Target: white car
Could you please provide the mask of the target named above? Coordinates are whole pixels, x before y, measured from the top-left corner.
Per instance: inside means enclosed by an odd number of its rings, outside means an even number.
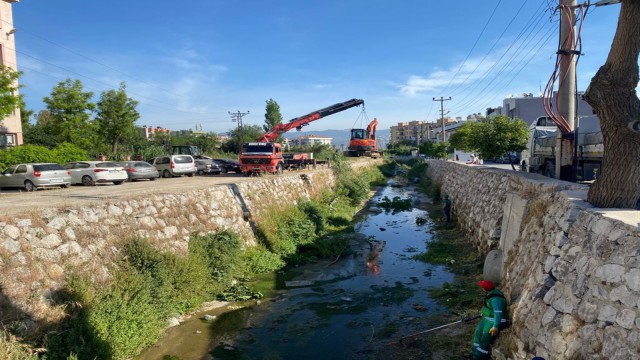
[[[124,168],[115,162],[105,161],[79,161],[67,163],[63,166],[70,172],[72,180],[72,184],[82,184],[86,186],[94,186],[98,183],[104,183],[111,182],[116,185],[119,185],[123,183],[129,178]]]

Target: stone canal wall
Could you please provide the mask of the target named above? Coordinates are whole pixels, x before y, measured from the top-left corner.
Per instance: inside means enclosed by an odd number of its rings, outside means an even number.
[[[208,233],[223,230],[230,230],[239,233],[248,247],[256,242],[252,226],[253,221],[272,208],[294,203],[301,198],[309,198],[333,185],[336,180],[331,170],[319,170],[314,172],[258,178],[254,180],[215,186],[202,190],[185,190],[180,192],[143,196],[132,195],[126,200],[98,201],[89,206],[52,208],[31,211],[15,216],[0,218],[0,323],[7,324],[16,320],[39,323],[58,320],[63,314],[63,310],[51,304],[56,292],[64,287],[66,277],[72,272],[91,273],[98,283],[108,278],[118,254],[121,241],[135,237],[145,238],[159,249],[185,254],[188,249],[189,236],[193,233]]]
[[[442,193],[449,193],[453,202],[454,216],[482,251],[495,250],[490,252],[502,263],[501,285],[511,302],[511,312],[514,323],[511,329],[512,336],[505,335],[500,340],[496,355],[514,359],[531,359],[534,355],[549,359],[640,359],[640,211],[597,209],[586,202],[587,186],[554,180],[533,174],[440,161],[430,161],[428,174],[433,181],[441,186]]]

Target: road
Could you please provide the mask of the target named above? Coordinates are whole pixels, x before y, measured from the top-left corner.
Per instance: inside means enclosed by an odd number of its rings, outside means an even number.
[[[41,209],[55,207],[72,207],[84,206],[99,202],[110,201],[119,201],[143,197],[147,195],[175,193],[188,190],[206,189],[216,185],[231,184],[248,181],[254,181],[261,177],[247,177],[241,174],[224,174],[220,175],[214,175],[187,177],[161,178],[154,181],[145,180],[133,182],[127,182],[121,185],[101,184],[91,187],[80,185],[74,185],[67,189],[58,188],[44,189],[33,192],[24,192],[24,190],[4,189],[0,191],[0,216],[9,216]],[[323,170],[322,166],[315,170],[311,169],[299,171],[285,172],[282,176],[297,176],[302,173]],[[359,158],[350,163],[355,168],[365,165],[374,160],[362,158]]]

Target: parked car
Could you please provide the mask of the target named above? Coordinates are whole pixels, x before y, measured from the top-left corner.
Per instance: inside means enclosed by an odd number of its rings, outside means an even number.
[[[82,184],[86,186],[94,186],[98,183],[106,183],[111,182],[116,185],[119,185],[128,179],[127,173],[122,166],[117,163],[109,161],[79,161],[75,162],[69,162],[63,166],[70,172],[73,184]]]
[[[224,170],[223,173],[232,172],[237,173],[241,173],[240,164],[239,162],[235,160],[223,159],[212,159],[216,162],[223,167]]]
[[[27,191],[34,191],[39,188],[50,187],[55,187],[59,186],[64,188],[68,188],[72,181],[70,173],[62,165],[53,163],[28,163],[26,164],[19,164],[11,166],[3,171],[0,175],[0,188],[23,188]]]
[[[206,159],[195,159],[197,170],[198,175],[220,174],[223,172],[223,168],[217,164],[214,160]]]
[[[128,181],[132,181],[146,179],[153,181],[157,179],[159,175],[157,168],[149,163],[145,161],[127,161],[118,163],[123,166],[128,176]]]
[[[161,177],[168,178],[175,176],[188,175],[186,176],[192,177],[197,171],[197,170],[194,158],[190,155],[166,155],[153,158],[151,164],[156,167]]]

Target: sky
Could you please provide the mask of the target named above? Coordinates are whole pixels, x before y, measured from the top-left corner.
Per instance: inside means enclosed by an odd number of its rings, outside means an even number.
[[[24,73],[20,80],[28,109],[38,111],[44,109],[43,97],[48,96],[56,85],[68,78],[82,80],[85,90],[94,92],[94,102],[104,90],[115,89],[124,81],[129,97],[139,102],[139,125],[158,126],[176,130],[201,128],[205,131],[222,133],[237,127],[228,112],[249,112],[242,119],[243,125],[263,125],[266,101],[272,98],[279,104],[284,121],[354,98],[364,99],[365,108],[353,108],[312,122],[304,131],[363,127],[375,117],[379,122],[378,129],[386,129],[397,123],[416,120],[433,121],[440,117],[440,103],[433,98],[452,98],[443,104],[448,116],[462,117],[501,105],[504,98],[516,94],[541,92],[554,70],[558,40],[559,16],[554,10],[557,0],[487,0],[483,1],[383,0],[194,0],[181,2],[162,0],[76,0],[54,1],[21,0],[13,5],[13,11],[18,69]],[[620,4],[589,8],[582,29],[582,53],[578,65],[578,90],[585,90],[592,76],[605,61],[611,45],[620,8]]]

